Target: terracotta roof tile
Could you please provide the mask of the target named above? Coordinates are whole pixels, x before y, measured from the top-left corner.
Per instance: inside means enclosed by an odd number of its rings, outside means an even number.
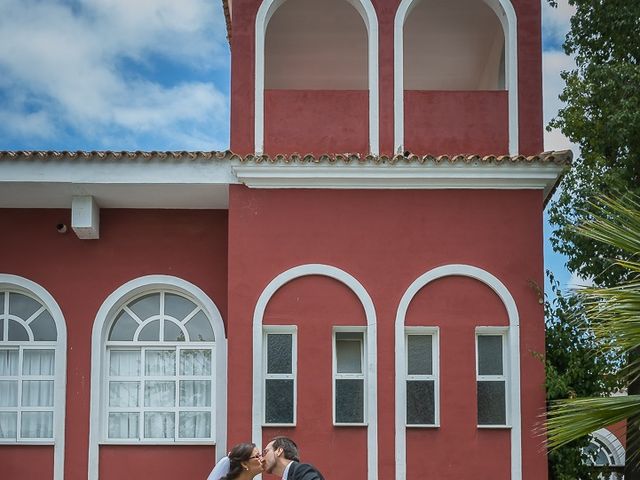
[[[110,160],[123,161],[148,161],[152,160],[174,162],[205,161],[239,161],[244,163],[301,164],[313,163],[318,164],[385,164],[389,165],[402,164],[441,164],[445,163],[456,164],[488,164],[549,163],[569,165],[572,160],[572,154],[569,150],[545,152],[533,156],[513,155],[489,155],[485,156],[470,154],[444,155],[397,155],[393,156],[379,155],[363,155],[355,153],[313,155],[309,154],[296,154],[257,155],[251,154],[243,156],[227,151],[0,151],[0,160],[32,160],[49,161],[53,160],[90,161]]]

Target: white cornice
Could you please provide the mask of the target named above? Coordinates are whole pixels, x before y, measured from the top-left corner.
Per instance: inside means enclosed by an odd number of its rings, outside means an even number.
[[[298,163],[294,164],[274,163],[259,163],[234,161],[231,166],[238,181],[252,188],[316,188],[339,189],[542,189],[546,198],[551,192],[565,166],[560,164],[535,162],[531,163],[520,162],[514,163],[452,163],[448,162],[424,164],[414,163],[405,165],[391,164],[334,164]]]

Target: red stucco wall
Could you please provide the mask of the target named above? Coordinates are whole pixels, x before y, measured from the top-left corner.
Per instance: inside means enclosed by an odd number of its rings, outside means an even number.
[[[288,153],[313,154],[318,155],[330,152],[356,152],[364,154],[369,153],[368,91],[268,90],[265,93],[265,152],[269,154]]]
[[[404,94],[405,116],[405,149],[416,154],[445,154],[472,153],[484,155],[509,153],[508,136],[508,93],[504,91],[471,91],[465,92],[443,91],[424,91],[406,90]]]
[[[65,317],[68,333],[65,480],[85,480],[87,476],[89,421],[91,333],[96,313],[107,296],[127,281],[147,274],[163,274],[177,276],[198,286],[215,302],[226,322],[227,300],[226,280],[227,274],[227,211],[205,211],[101,210],[101,238],[97,240],[79,240],[72,231],[62,235],[56,232],[56,223],[70,224],[70,210],[0,210],[0,221],[8,227],[0,238],[1,268],[2,272],[23,276],[45,288],[58,303]],[[129,446],[101,448],[101,479],[150,478],[173,480],[183,474],[185,478],[206,478],[214,458],[214,447],[158,447]],[[13,479],[52,478],[53,449],[49,447],[17,446],[11,447],[0,446],[0,463],[3,472],[19,472],[8,477]]]
[[[295,266],[314,262],[340,267],[358,279],[371,296],[376,309],[378,330],[378,417],[379,478],[394,479],[394,323],[398,304],[407,287],[421,274],[443,264],[462,263],[486,269],[504,283],[514,297],[521,318],[522,395],[523,467],[525,480],[546,479],[546,463],[539,439],[531,432],[544,408],[544,367],[532,353],[544,350],[543,311],[530,281],[543,284],[541,237],[542,193],[535,191],[407,191],[255,190],[233,185],[230,192],[229,245],[229,316],[234,319],[229,328],[229,367],[235,381],[230,383],[229,398],[230,445],[251,437],[251,363],[247,357],[251,347],[253,309],[262,290],[275,276]],[[442,427],[408,432],[409,479],[421,476],[426,469],[433,478],[470,478],[480,471],[492,473],[485,478],[503,478],[510,466],[509,431],[479,432],[475,427],[474,326],[487,323],[495,325],[505,324],[505,314],[491,290],[468,279],[450,278],[426,287],[415,299],[409,313],[409,321],[442,326]],[[303,423],[287,431],[301,444],[304,459],[318,464],[328,478],[366,478],[366,469],[345,477],[342,471],[364,463],[365,428],[355,427],[356,433],[330,426],[331,395],[328,356],[330,325],[319,325],[321,317],[336,323],[362,323],[362,312],[351,303],[343,303],[339,288],[320,276],[293,283],[271,307],[283,314],[271,320],[275,323],[298,323],[302,342],[309,336],[317,336],[315,345],[299,350],[300,382],[310,382],[299,389],[298,413],[303,419],[310,410],[319,413],[322,425]],[[361,435],[344,450],[350,435]],[[316,393],[323,396],[323,403],[317,403]],[[272,435],[271,429],[265,429],[265,437]],[[301,378],[306,371],[311,378]]]

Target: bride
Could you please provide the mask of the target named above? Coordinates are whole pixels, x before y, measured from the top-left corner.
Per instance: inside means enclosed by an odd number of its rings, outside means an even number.
[[[253,443],[242,443],[233,447],[227,456],[222,458],[216,465],[210,474],[207,480],[250,480],[263,472],[262,459],[261,453]]]

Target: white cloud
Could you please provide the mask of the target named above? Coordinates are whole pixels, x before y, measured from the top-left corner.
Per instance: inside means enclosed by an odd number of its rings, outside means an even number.
[[[131,144],[115,148],[136,148],[145,135],[152,135],[159,143],[156,148],[196,148],[190,144],[177,145],[177,139],[197,138],[200,146],[203,138],[210,137],[208,145],[223,148],[227,139],[212,137],[218,132],[227,132],[227,100],[214,83],[188,79],[187,73],[203,72],[213,77],[216,69],[226,72],[227,51],[223,15],[210,0],[88,0],[72,4],[58,0],[3,0],[0,9],[0,118],[18,120],[9,127],[0,125],[0,132],[20,137],[24,140],[46,138],[69,129],[101,147],[113,132],[129,130]],[[170,74],[175,78],[164,81],[166,72],[156,70],[164,64],[173,69],[184,69],[185,76]]]
[[[568,0],[557,0],[557,7],[551,7],[547,0],[542,0],[543,33],[544,43],[558,48],[562,44],[567,33],[570,27],[570,19],[577,9],[573,6],[569,5]]]

